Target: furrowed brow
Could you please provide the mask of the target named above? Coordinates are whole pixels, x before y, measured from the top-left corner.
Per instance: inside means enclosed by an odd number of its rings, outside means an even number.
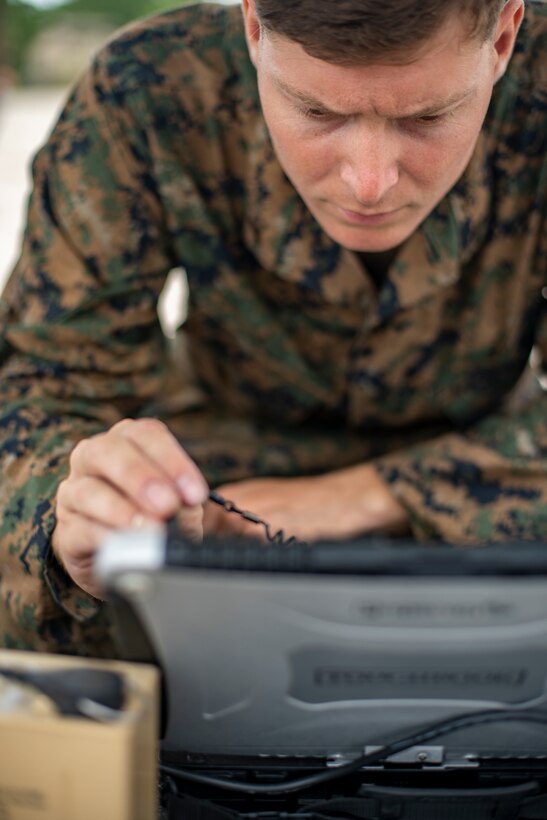
[[[442,100],[437,101],[422,108],[401,115],[400,119],[410,119],[431,116],[452,108],[475,96],[476,92],[476,88],[472,88],[463,93],[458,93]]]
[[[280,78],[274,75],[273,80],[277,86],[285,95],[294,99],[307,107],[317,109],[342,116],[347,115],[343,112],[332,110],[321,101],[306,93],[294,88],[286,83]]]
[[[477,89],[474,87],[463,92],[457,93],[441,100],[435,101],[422,108],[396,115],[389,118],[394,119],[410,119],[431,116],[452,108],[473,97],[476,93]],[[278,76],[273,75],[273,80],[282,93],[307,107],[316,109],[339,116],[343,117],[352,115],[350,113],[333,109],[326,105],[321,101],[306,93],[288,84]]]

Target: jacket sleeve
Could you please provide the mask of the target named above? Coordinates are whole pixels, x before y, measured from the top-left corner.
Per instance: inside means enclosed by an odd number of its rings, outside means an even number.
[[[492,541],[523,540],[547,540],[547,363],[547,304],[544,287],[542,316],[536,340],[535,363],[543,390],[538,387],[533,398],[522,404],[516,403],[485,418],[465,432],[450,434],[401,452],[378,459],[377,468],[408,512],[414,534],[420,539],[439,539],[463,544]]]
[[[55,521],[53,503],[57,487],[68,470],[68,456],[76,441],[105,429],[123,417],[137,415],[149,398],[160,393],[166,368],[164,343],[155,306],[171,262],[166,251],[161,210],[142,147],[145,136],[114,110],[113,97],[98,62],[76,88],[46,146],[38,153],[33,166],[34,183],[22,253],[0,303],[0,645],[74,653],[111,654],[107,613],[102,604],[75,587],[51,555],[50,538]]]

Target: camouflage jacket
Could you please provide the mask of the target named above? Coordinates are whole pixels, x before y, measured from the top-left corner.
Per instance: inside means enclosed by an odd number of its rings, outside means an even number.
[[[203,5],[176,10],[132,25],[107,44],[74,90],[50,138],[34,162],[34,184],[22,254],[1,301],[0,374],[1,403],[0,644],[109,655],[108,608],[76,589],[49,553],[56,488],[67,471],[68,454],[75,443],[126,416],[160,416],[173,428],[213,484],[246,476],[312,474],[371,459],[407,509],[416,538],[462,541],[547,538],[547,399],[540,392],[516,412],[506,401],[536,345],[538,358],[547,357],[546,197],[547,181],[547,5],[530,2],[508,72],[497,85],[474,155],[462,178],[402,248],[378,289],[358,257],[325,236],[279,167],[261,114],[254,70],[248,58],[239,9]],[[168,344],[157,319],[157,302],[169,269],[185,268],[189,286],[188,314],[176,346]]]

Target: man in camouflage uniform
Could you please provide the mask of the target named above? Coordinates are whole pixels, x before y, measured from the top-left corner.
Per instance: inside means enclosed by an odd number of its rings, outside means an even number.
[[[1,302],[2,479],[0,644],[103,655],[111,654],[107,612],[92,572],[93,555],[107,530],[178,515],[189,532],[211,531],[228,530],[233,519],[206,506],[207,484],[301,539],[344,538],[377,529],[460,543],[545,538],[547,531],[546,397],[537,392],[517,414],[507,401],[536,345],[537,357],[547,356],[546,263],[547,5],[519,0],[407,0],[373,0],[297,0],[288,14],[285,0],[245,0],[243,9],[198,5],[133,24],[108,44],[78,85],[34,166],[35,182],[22,254]],[[169,270],[183,265],[189,282],[188,316],[173,350],[162,335],[155,307]]]

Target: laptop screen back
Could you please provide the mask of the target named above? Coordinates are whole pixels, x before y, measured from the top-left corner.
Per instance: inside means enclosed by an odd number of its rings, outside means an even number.
[[[164,749],[215,755],[347,757],[357,755],[442,719],[491,708],[545,709],[547,680],[547,563],[545,546],[491,547],[476,551],[367,543],[347,545],[327,544],[309,548],[304,558],[285,548],[281,562],[270,547],[219,542],[199,547],[172,542],[161,533],[117,533],[106,543],[99,560],[99,572],[111,591],[122,640],[137,655],[138,645],[129,611],[143,627],[163,669],[167,703]],[[458,761],[493,757],[546,756],[547,740],[544,729],[531,723],[498,723],[456,731],[441,740],[443,759]]]

